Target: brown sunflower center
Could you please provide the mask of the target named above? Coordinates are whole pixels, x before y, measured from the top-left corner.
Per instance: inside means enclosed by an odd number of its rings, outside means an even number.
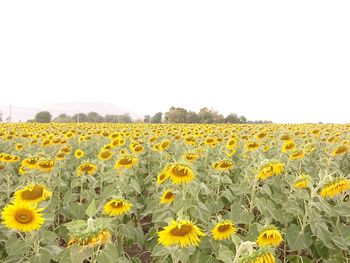
[[[179,227],[177,227],[175,228],[170,231],[170,234],[174,236],[184,236],[188,234],[192,231],[192,227],[189,225],[181,225],[180,229]]]
[[[173,195],[173,193],[169,191],[169,193],[168,191],[164,197],[166,198],[164,199],[171,199]]]
[[[100,155],[102,159],[106,159],[110,157],[112,154],[110,151],[103,151],[103,153],[102,151]]]
[[[123,206],[123,202],[121,201],[115,201],[111,203],[111,206],[114,208],[122,208]]]
[[[229,230],[230,226],[229,224],[224,224],[226,225],[222,225],[218,227],[218,232],[225,232]]]
[[[132,163],[132,158],[128,157],[120,159],[119,164],[123,165],[127,165]]]
[[[44,190],[42,186],[36,186],[31,190],[27,190],[23,192],[22,193],[22,198],[26,200],[35,200],[42,197],[43,193],[43,189]]]
[[[188,176],[189,172],[189,169],[186,167],[180,166],[179,165],[175,166],[172,170],[172,171],[175,176],[182,177]]]
[[[25,209],[20,209],[16,211],[15,216],[16,221],[22,224],[26,224],[31,222],[32,221],[34,217],[33,213],[29,210]]]
[[[223,168],[227,168],[231,166],[232,164],[232,163],[228,161],[224,161],[220,163],[220,167]]]

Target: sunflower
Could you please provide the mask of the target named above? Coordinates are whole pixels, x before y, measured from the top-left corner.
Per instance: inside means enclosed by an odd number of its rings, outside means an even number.
[[[168,204],[173,202],[175,198],[175,196],[173,192],[171,191],[173,190],[167,189],[163,194],[160,200],[160,204]]]
[[[46,200],[50,197],[52,196],[52,192],[51,192],[43,185],[31,185],[19,190],[18,190],[14,193],[15,199],[15,203],[19,202],[30,203],[37,203],[41,201]]]
[[[284,171],[284,164],[279,162],[269,162],[261,167],[257,176],[257,179],[260,180],[265,180],[271,177],[272,176],[282,174]]]
[[[111,159],[113,155],[112,151],[108,150],[101,150],[98,156],[99,159],[103,161],[105,161]]]
[[[348,179],[342,178],[338,178],[329,183],[321,189],[320,195],[323,197],[334,197],[339,195],[343,192],[349,189],[350,189],[350,182]]]
[[[169,166],[166,166],[162,171],[159,175],[158,173],[157,180],[157,184],[161,184],[169,177],[167,173],[166,172]]]
[[[212,164],[212,168],[219,171],[225,171],[230,170],[234,167],[234,163],[232,161],[228,160],[220,160],[222,161],[215,162]]]
[[[199,159],[199,153],[197,152],[189,152],[185,153],[183,158],[192,163],[193,163]]]
[[[171,143],[171,141],[167,139],[165,139],[161,141],[159,146],[159,150],[162,151],[166,150],[170,145]]]
[[[137,158],[130,155],[125,155],[116,161],[115,166],[116,169],[129,169],[136,165],[138,163],[138,159]]]
[[[83,151],[84,150],[78,149],[74,152],[74,156],[78,159],[82,158],[83,156],[84,158],[85,152]]]
[[[41,212],[43,208],[36,209],[35,205],[27,203],[19,202],[14,204],[10,204],[5,207],[2,212],[2,216],[3,220],[2,224],[11,229],[14,229],[25,232],[30,232],[34,230],[39,229],[45,221]]]
[[[28,157],[24,159],[23,159],[21,163],[21,164],[27,168],[31,169],[35,169],[37,166],[39,159],[39,157]]]
[[[188,183],[192,181],[194,177],[194,174],[192,170],[189,166],[182,164],[176,163],[169,166],[166,172],[166,175],[171,179],[172,183],[177,184]]]
[[[302,175],[295,181],[294,186],[294,187],[300,189],[304,189],[308,187],[308,180],[306,175]]]
[[[100,245],[105,244],[109,242],[111,238],[111,234],[108,230],[104,229],[105,230],[99,230],[79,236],[80,235],[70,237],[70,238],[67,245],[69,247],[74,244],[76,244],[80,246],[88,246],[92,247],[96,245]]]
[[[233,225],[233,222],[229,220],[225,220],[225,221],[218,223],[215,226],[212,230],[211,232],[212,232],[214,240],[222,240],[229,239],[231,235],[236,233],[237,231]]]
[[[188,220],[184,220],[179,222],[173,221],[161,231],[158,232],[158,242],[164,246],[180,245],[182,248],[188,246],[198,246],[200,241],[200,236],[206,236],[195,224]]]
[[[275,258],[272,253],[268,250],[257,250],[259,251],[255,251],[252,255],[247,257],[243,259],[242,263],[276,263]]]
[[[53,160],[49,159],[41,159],[38,161],[37,168],[43,172],[51,172],[53,169],[55,164]]]
[[[245,144],[245,149],[246,147],[247,151],[254,151],[258,149],[260,145],[259,143],[255,142],[248,142]]]
[[[105,213],[111,216],[119,216],[124,214],[130,211],[132,207],[132,204],[122,199],[113,199],[105,204],[103,208]]]
[[[260,233],[258,237],[256,242],[260,247],[269,246],[274,246],[276,247],[280,245],[283,240],[282,236],[280,232],[276,227],[272,226],[267,226],[269,227],[265,227]]]
[[[296,145],[293,141],[286,141],[282,147],[282,152],[284,152],[284,153],[293,149],[297,146]]]
[[[77,175],[80,176],[83,174],[87,173],[87,174],[91,175],[95,173],[97,169],[96,165],[92,163],[88,162],[83,162],[85,163],[81,163],[77,169]]]
[[[346,145],[341,145],[337,147],[336,147],[332,153],[332,156],[339,156],[344,154],[348,152],[349,151],[349,147]]]
[[[304,158],[305,155],[303,151],[301,150],[297,150],[295,151],[291,154],[289,155],[289,159],[294,160],[295,160],[299,159]]]

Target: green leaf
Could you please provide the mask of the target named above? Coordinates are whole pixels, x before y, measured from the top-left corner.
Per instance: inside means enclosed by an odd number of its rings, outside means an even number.
[[[51,258],[50,253],[50,252],[45,249],[40,249],[38,255],[34,255],[30,257],[29,263],[49,263]]]
[[[333,212],[337,215],[341,216],[350,217],[350,206],[342,205],[338,206],[332,208],[332,212]]]
[[[86,214],[91,218],[96,214],[97,210],[96,206],[95,205],[95,199],[92,199],[91,203],[89,205],[86,210]]]
[[[219,247],[218,252],[218,256],[217,258],[222,261],[226,263],[232,263],[234,257],[233,253],[227,246],[220,244]]]
[[[312,238],[310,234],[308,233],[303,233],[296,228],[298,227],[287,229],[286,233],[286,237],[288,245],[291,251],[297,251],[309,248],[312,244]]]
[[[97,257],[97,262],[104,263],[110,263],[117,262],[118,254],[118,249],[116,245],[112,244],[108,244],[103,248],[105,249],[101,250]]]

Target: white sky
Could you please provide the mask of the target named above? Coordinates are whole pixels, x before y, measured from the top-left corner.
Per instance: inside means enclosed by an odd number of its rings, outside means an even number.
[[[350,122],[350,107],[348,91],[350,86],[350,1],[309,1],[305,0],[283,1],[203,1],[180,0],[174,1],[73,1],[29,1],[0,1],[0,106],[12,105],[33,107],[58,102],[107,102],[140,114],[153,114],[158,111],[166,111],[173,105],[197,111],[204,106],[212,107],[225,115],[233,111],[252,119],[267,119],[276,122]]]

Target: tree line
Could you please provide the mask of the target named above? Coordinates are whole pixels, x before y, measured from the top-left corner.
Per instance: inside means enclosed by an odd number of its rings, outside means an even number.
[[[239,116],[234,113],[230,113],[225,117],[217,111],[204,107],[198,112],[191,111],[180,107],[171,107],[168,111],[163,114],[162,112],[158,112],[152,116],[150,115],[145,115],[143,120],[141,119],[133,120],[128,113],[119,115],[111,114],[103,116],[96,112],[82,113],[78,113],[72,116],[63,113],[53,119],[49,111],[44,111],[38,112],[32,120],[28,120],[28,122],[32,122],[47,123],[51,122],[64,123],[83,122],[102,123],[102,122],[109,123],[130,123],[134,122],[155,123],[202,123],[206,124],[221,123],[273,123],[270,121],[262,121],[264,120],[253,121],[247,120],[246,116]]]

